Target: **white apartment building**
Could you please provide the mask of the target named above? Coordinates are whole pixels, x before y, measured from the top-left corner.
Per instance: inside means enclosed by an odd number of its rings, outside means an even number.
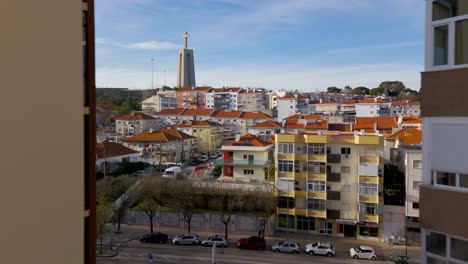
[[[308,101],[307,97],[298,94],[290,95],[286,95],[277,99],[277,111],[278,113],[277,117],[277,121],[280,122],[285,118],[293,115],[297,113],[308,113]]]
[[[375,98],[371,99],[365,99],[355,104],[356,117],[384,117],[391,116],[391,112],[390,109],[391,103],[381,99]]]
[[[115,118],[116,132],[117,134],[125,136],[129,136],[134,135],[140,133],[144,130],[154,129],[158,129],[160,127],[161,123],[153,117],[140,112],[132,112],[127,114],[121,115]]]
[[[238,99],[241,88],[214,88],[206,93],[206,108],[211,108],[217,110],[238,110]]]
[[[150,97],[146,99],[141,102],[141,107],[143,112],[158,112],[165,109],[172,109],[177,108],[177,101],[175,97],[171,97],[164,95],[158,94]]]

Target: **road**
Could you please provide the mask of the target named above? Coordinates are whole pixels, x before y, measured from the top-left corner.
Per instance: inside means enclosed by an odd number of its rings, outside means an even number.
[[[133,241],[122,245],[117,256],[113,257],[97,257],[97,264],[137,264],[150,263],[148,259],[148,254],[152,254],[156,257],[152,263],[211,263],[211,256],[212,248],[199,246],[175,246],[170,244],[169,240],[167,244],[143,244],[138,241]],[[229,245],[229,248],[216,248],[216,264],[282,264],[286,263],[291,264],[314,263],[348,263],[352,264],[365,263],[387,263],[380,261],[355,260],[348,257],[346,252],[342,251],[338,252],[336,257],[309,256],[303,252],[299,254],[276,253],[269,250],[262,251],[248,250],[242,250],[235,248],[235,245]]]

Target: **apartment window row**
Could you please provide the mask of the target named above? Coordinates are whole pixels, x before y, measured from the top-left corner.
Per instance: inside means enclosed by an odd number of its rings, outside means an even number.
[[[295,198],[293,197],[278,196],[277,200],[278,205],[277,203],[278,208],[284,208],[291,209],[295,208]]]
[[[378,184],[372,183],[360,183],[360,192],[359,190],[360,195],[375,196],[379,195],[378,194]]]
[[[359,212],[360,214],[373,215],[377,215],[378,213],[378,204],[372,203],[368,203],[363,202],[359,203]]]
[[[294,170],[294,161],[290,160],[278,160],[278,172],[293,172]]]
[[[433,1],[432,12],[432,25],[433,27],[432,50],[433,57],[432,66],[455,65],[459,65],[468,64],[468,3],[464,0],[439,0]]]
[[[323,144],[309,144],[307,145],[308,149],[308,154],[311,155],[321,155],[325,154],[325,145]]]
[[[244,175],[253,175],[254,174],[254,170],[244,170]]]
[[[278,143],[278,154],[295,154],[294,143]]]
[[[325,210],[326,208],[326,200],[322,199],[309,198],[308,200],[307,198],[307,207],[308,209],[319,210]]]
[[[458,188],[466,190],[468,187],[468,174],[464,174],[448,172],[437,171],[433,171],[433,182],[435,185],[451,187]]]
[[[279,224],[278,222],[279,227],[286,228],[295,228],[295,224],[294,217],[293,215],[279,214],[278,219],[279,217]]]
[[[325,192],[326,190],[326,185],[325,181],[317,180],[313,180],[308,182],[308,191],[319,192]]]
[[[347,155],[351,154],[351,148],[341,148],[341,154],[343,154]]]
[[[425,238],[426,238],[426,245],[425,249],[427,257],[427,263],[455,263],[454,260],[459,261],[468,261],[468,241],[466,240],[460,239],[443,234],[427,230]]]

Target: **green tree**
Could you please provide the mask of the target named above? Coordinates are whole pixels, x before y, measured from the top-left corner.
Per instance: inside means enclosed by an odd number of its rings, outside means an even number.
[[[389,205],[404,206],[405,196],[405,177],[403,173],[399,171],[398,166],[389,165],[385,165],[384,174],[384,204]]]
[[[337,87],[333,86],[327,88],[327,93],[340,93],[341,91],[341,89]]]
[[[251,193],[251,197],[253,196],[254,209],[258,214],[256,217],[257,223],[259,227],[261,235],[264,239],[265,236],[266,226],[268,221],[271,217],[276,211],[277,203],[277,199],[274,194],[272,189],[269,185],[265,185]]]
[[[214,190],[215,196],[214,194],[215,207],[217,211],[219,219],[224,225],[225,229],[225,238],[228,239],[228,228],[231,221],[234,210],[240,206],[244,200],[243,192],[236,190],[226,189],[220,186]]]
[[[377,96],[384,95],[385,91],[384,88],[380,87],[375,88],[369,90],[369,95],[373,96]]]
[[[212,174],[216,176],[220,176],[222,172],[222,167],[224,166],[220,165],[216,165],[212,171]]]
[[[105,195],[101,193],[97,195],[96,204],[96,237],[99,241],[100,245],[99,250],[99,254],[102,254],[103,245],[103,241],[106,234],[107,234],[108,230],[106,225],[108,221],[111,214],[112,208],[112,204]]]
[[[355,87],[352,91],[353,94],[366,95],[368,95],[370,91],[370,89],[366,87],[360,86],[359,87]]]
[[[160,205],[156,202],[154,198],[150,197],[146,197],[139,205],[138,208],[141,210],[148,216],[150,224],[150,232],[153,233],[153,221],[154,217],[158,214],[160,209]]]

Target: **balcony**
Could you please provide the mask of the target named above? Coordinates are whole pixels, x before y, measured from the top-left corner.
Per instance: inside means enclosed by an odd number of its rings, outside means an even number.
[[[276,195],[279,196],[283,196],[294,197],[295,195],[295,190],[286,190],[276,189]]]
[[[363,183],[373,183],[378,184],[380,179],[382,178],[371,176],[360,176],[359,179],[360,182]]]
[[[215,165],[234,166],[259,167],[267,167],[271,164],[269,160],[253,160],[233,159],[219,159],[215,161]]]
[[[370,195],[360,195],[359,197],[359,201],[362,202],[379,203],[379,196],[375,195],[376,196]]]
[[[326,210],[319,210],[311,209],[307,209],[306,215],[309,216],[315,217],[318,218],[327,218],[327,215]]]
[[[308,191],[307,194],[308,198],[326,199],[327,199],[327,193],[325,192],[318,192]]]
[[[327,154],[327,163],[341,163],[341,155],[339,154]]]
[[[377,156],[360,156],[359,161],[362,163],[368,163],[383,164],[383,159],[381,157]]]
[[[334,182],[340,182],[341,180],[341,174],[339,173],[333,173],[329,172],[328,174],[327,172],[327,181]]]
[[[327,162],[327,157],[326,155],[310,154],[308,155],[308,159],[309,161],[320,162]]]
[[[377,223],[379,222],[379,217],[380,216],[376,215],[360,214],[359,217],[359,221],[363,221]]]
[[[365,163],[361,162],[359,165],[359,175],[362,176],[378,176],[379,174],[378,164],[376,163]]]
[[[294,215],[295,215],[295,208],[287,209],[289,208],[277,208],[277,213],[279,214]]]
[[[323,173],[309,173],[307,179],[312,180],[324,180],[324,182],[327,178],[327,174]]]

